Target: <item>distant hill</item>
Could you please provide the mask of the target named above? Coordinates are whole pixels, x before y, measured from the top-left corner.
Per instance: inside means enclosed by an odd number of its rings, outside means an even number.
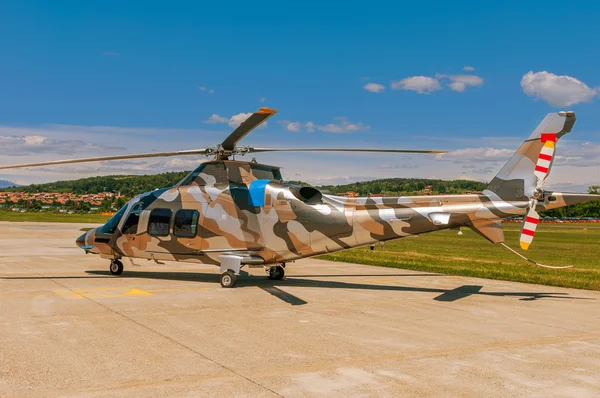
[[[19,187],[11,190],[30,193],[43,192],[50,192],[84,194],[92,194],[102,192],[119,192],[126,197],[132,197],[138,194],[160,188],[174,185],[187,175],[190,171],[183,171],[149,175],[128,175],[92,177],[69,181],[61,181],[42,184],[35,184]],[[385,179],[333,186],[326,186],[320,187],[334,194],[338,194],[353,191],[362,196],[366,196],[370,194],[399,195],[411,195],[427,193],[433,194],[456,193],[461,193],[484,190],[486,184],[481,182],[462,180],[449,181],[413,178],[391,178]],[[308,185],[299,181],[289,181],[298,185]]]
[[[15,183],[5,180],[0,180],[0,188],[4,188],[16,186],[18,187],[19,185]]]
[[[486,187],[487,183],[477,181],[465,180],[447,180],[412,178],[389,178],[384,179],[360,182],[334,186],[333,185],[323,186],[321,188],[329,191],[334,194],[338,194],[350,191],[356,192],[361,196],[366,196],[370,194],[382,194],[386,196],[411,195],[427,193],[432,194],[456,194],[481,191]]]
[[[0,191],[17,191],[30,193],[47,192],[82,194],[91,194],[103,192],[110,192],[121,193],[125,197],[117,199],[114,203],[107,203],[103,205],[108,209],[120,208],[128,199],[138,194],[160,188],[175,185],[190,172],[187,171],[148,175],[125,175],[93,177],[70,181],[61,181],[43,184],[36,184],[11,188],[0,188]],[[332,186],[322,186],[318,188],[333,194],[340,194],[348,192],[355,192],[362,196],[373,194],[388,196],[398,196],[432,194],[457,194],[482,191],[487,183],[467,180],[455,180],[451,181],[414,178],[390,178]],[[600,217],[600,201],[590,202],[547,211],[543,215],[554,217]],[[0,187],[6,187],[14,184],[0,179]],[[590,193],[600,193],[600,186],[590,187]],[[289,181],[297,185],[309,185],[299,181]]]
[[[17,187],[14,191],[31,193],[42,192],[72,193],[77,194],[92,194],[102,192],[118,192],[127,197],[132,197],[138,194],[156,189],[174,185],[189,173],[189,171],[173,172],[151,175],[127,175],[105,176],[92,177],[76,180],[62,181],[40,184],[35,184]]]

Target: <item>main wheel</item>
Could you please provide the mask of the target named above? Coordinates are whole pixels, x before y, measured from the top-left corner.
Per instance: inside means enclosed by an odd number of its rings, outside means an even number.
[[[111,261],[110,268],[109,268],[112,275],[118,275],[122,274],[123,270],[123,265],[121,261],[116,259]]]
[[[269,279],[275,280],[279,280],[283,279],[285,275],[285,271],[283,267],[279,265],[276,266],[272,267],[271,267],[269,271]]]
[[[237,280],[237,277],[233,271],[229,270],[221,274],[220,279],[220,283],[222,287],[227,288],[234,288]]]

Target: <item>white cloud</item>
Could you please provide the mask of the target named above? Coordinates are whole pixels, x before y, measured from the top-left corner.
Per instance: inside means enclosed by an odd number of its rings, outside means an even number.
[[[361,122],[357,123],[352,123],[348,121],[346,117],[335,118],[341,122],[336,123],[332,123],[321,126],[315,126],[318,130],[329,133],[344,133],[357,131],[361,131],[370,129],[370,126],[366,125]]]
[[[439,160],[449,160],[461,162],[474,161],[507,161],[514,153],[516,149],[500,149],[488,147],[482,147],[478,148],[467,148],[449,151],[447,154],[438,155]]]
[[[69,175],[69,179],[87,175],[119,175],[142,174],[151,174],[178,171],[193,170],[201,163],[207,161],[206,159],[188,157],[186,158],[165,158],[164,160],[150,159],[138,159],[110,161],[53,166],[45,166],[35,168],[37,174],[43,173],[47,175]],[[18,170],[17,173],[22,173],[22,170]],[[23,169],[25,173],[28,169]],[[63,179],[68,177],[58,177]]]
[[[197,88],[201,91],[204,91],[210,94],[214,93],[215,91],[214,89],[210,89],[204,86],[200,86]]]
[[[339,121],[336,123],[331,123],[323,125],[317,125],[310,121],[305,123],[299,122],[293,122],[288,120],[280,121],[280,124],[284,126],[287,130],[295,133],[304,130],[309,133],[311,133],[317,130],[329,133],[349,133],[359,131],[367,130],[371,127],[361,122],[357,123],[349,122],[346,117],[333,118]]]
[[[413,76],[401,80],[392,82],[391,87],[394,90],[408,90],[417,92],[419,94],[428,94],[435,91],[441,90],[441,86],[438,79],[426,76]]]
[[[597,89],[591,88],[581,81],[573,77],[564,75],[556,75],[546,71],[536,72],[530,71],[522,77],[521,85],[525,94],[531,96],[541,99],[556,107],[563,107],[591,101],[598,93]]]
[[[472,66],[469,66],[467,65],[463,67],[463,70],[469,72],[471,72],[475,70],[476,69]]]
[[[453,90],[459,92],[463,92],[467,86],[483,86],[483,79],[477,76],[473,75],[451,75],[450,78],[451,82],[448,86]]]
[[[209,124],[214,124],[227,123],[230,128],[236,128],[253,114],[249,112],[247,113],[241,113],[234,115],[229,118],[221,116],[217,114],[214,114],[209,117],[209,119],[205,120],[204,123]],[[267,122],[263,122],[258,128],[263,128],[267,126]]]
[[[300,132],[303,126],[302,123],[298,122],[284,121],[279,122],[289,131],[294,132]]]
[[[7,156],[25,156],[44,153],[54,153],[62,155],[69,155],[77,152],[111,152],[124,150],[126,148],[114,146],[108,146],[90,143],[79,139],[67,140],[58,140],[39,135],[34,135],[30,136],[0,136],[0,155]]]
[[[382,164],[377,167],[380,169],[385,169],[383,170],[390,169],[415,169],[419,167],[416,163],[409,163],[405,164]]]
[[[450,82],[448,85],[453,91],[462,92],[469,86],[483,86],[483,80],[481,77],[474,75],[453,75],[435,74],[436,78],[450,80]]]
[[[555,158],[555,164],[564,164],[575,167],[596,167],[600,166],[600,144],[592,142],[579,142],[565,141],[561,140],[560,144],[557,147]]]
[[[441,80],[446,82],[446,83],[453,91],[462,92],[469,86],[482,86],[484,81],[480,76],[463,74],[457,75],[449,75],[436,73],[435,77],[423,76],[414,76],[392,82],[391,87],[394,90],[408,90],[417,92],[419,94],[429,94],[435,91],[442,90]],[[472,70],[471,67],[465,67],[465,70]]]
[[[329,133],[342,133],[346,130],[345,129],[339,125],[331,123],[321,126],[316,127],[321,131]]]
[[[227,123],[229,127],[233,128],[237,128],[240,124],[250,117],[253,114],[250,112],[246,113],[240,113],[232,116]],[[266,123],[263,124],[266,125]]]
[[[205,121],[203,122],[209,124],[226,123],[230,120],[226,118],[218,115],[217,114],[213,114]]]
[[[385,90],[385,86],[375,83],[368,83],[363,86],[363,88],[366,90],[370,92],[377,93],[382,92]]]

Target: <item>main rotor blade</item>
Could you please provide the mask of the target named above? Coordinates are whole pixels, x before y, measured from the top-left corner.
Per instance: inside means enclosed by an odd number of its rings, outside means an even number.
[[[447,153],[447,151],[435,150],[415,150],[393,149],[370,149],[348,148],[255,148],[249,147],[249,153],[256,152],[373,152],[396,153],[432,154],[442,154]]]
[[[168,152],[161,152],[137,154],[123,155],[86,158],[48,161],[33,163],[22,164],[6,166],[0,166],[0,169],[8,169],[54,165],[91,162],[111,160],[121,160],[130,159],[147,158],[164,157],[190,155],[208,155],[213,153],[209,147],[204,149],[199,149]]]
[[[259,111],[255,112],[243,122],[223,141],[221,145],[224,150],[229,151],[233,150],[236,144],[255,128],[277,113],[277,110],[269,108],[260,108]]]

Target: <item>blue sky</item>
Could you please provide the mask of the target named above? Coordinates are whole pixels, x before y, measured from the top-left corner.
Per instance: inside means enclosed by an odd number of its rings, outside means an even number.
[[[579,1],[575,7],[561,2],[500,2],[484,5],[480,2],[297,2],[157,2],[3,1],[0,10],[0,165],[69,157],[195,148],[217,143],[231,131],[230,123],[205,123],[215,114],[222,121],[267,105],[281,111],[268,124],[245,139],[245,143],[267,146],[327,146],[457,150],[447,158],[389,155],[263,155],[258,160],[284,166],[286,177],[318,183],[398,176],[490,179],[510,154],[547,113],[569,108],[577,112],[578,121],[574,131],[564,142],[550,181],[557,186],[582,188],[594,183],[600,161],[600,117],[598,97],[600,54],[597,49],[599,4]],[[141,173],[193,167],[195,159],[71,166],[0,173],[0,178],[25,183],[101,174]]]

